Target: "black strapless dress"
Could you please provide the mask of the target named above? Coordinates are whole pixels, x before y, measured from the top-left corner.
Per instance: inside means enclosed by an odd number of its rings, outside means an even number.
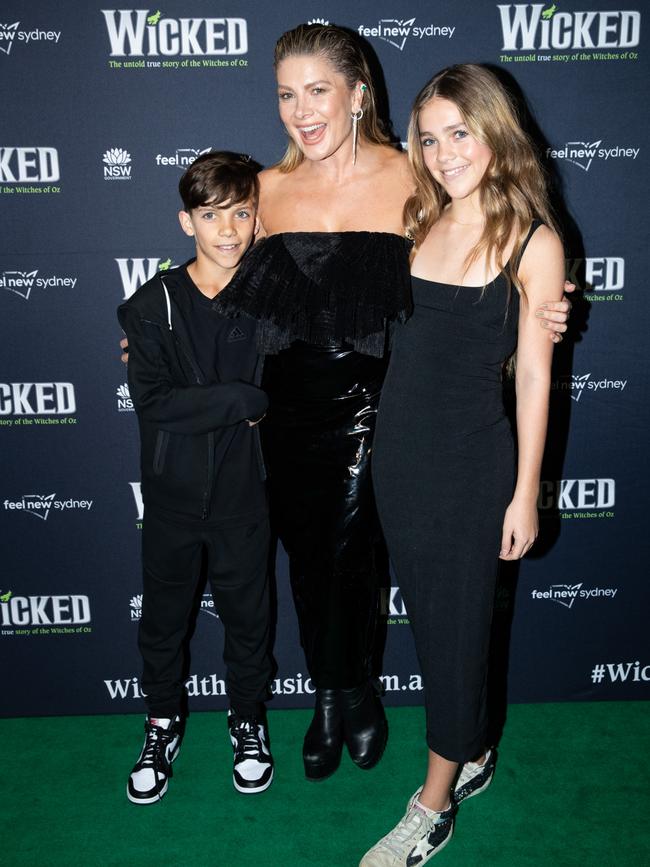
[[[514,490],[515,467],[513,435],[503,405],[503,364],[516,348],[520,297],[502,273],[486,287],[461,287],[412,278],[414,310],[408,322],[396,330],[391,360],[381,399],[373,460],[373,477],[382,527],[413,631],[425,688],[428,747],[449,760],[461,763],[475,758],[486,745],[486,692],[488,649],[503,519]]]
[[[345,232],[341,233],[284,233],[263,239],[248,253],[234,279],[218,297],[222,311],[234,313],[243,311],[258,319],[258,347],[266,354],[263,385],[270,398],[270,408],[261,430],[268,471],[272,522],[290,558],[291,582],[309,674],[318,688],[346,688],[359,685],[369,676],[377,621],[383,543],[372,490],[370,460],[378,403],[387,365],[391,323],[405,320],[410,312],[409,242],[391,233]]]

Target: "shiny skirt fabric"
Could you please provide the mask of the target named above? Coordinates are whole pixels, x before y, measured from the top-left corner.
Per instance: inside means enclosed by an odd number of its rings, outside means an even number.
[[[370,473],[370,458],[380,392],[388,360],[360,354],[345,346],[316,346],[298,341],[279,353],[266,358],[263,385],[270,397],[270,408],[261,428],[268,472],[272,524],[289,556],[292,588],[309,673],[315,686],[322,688],[348,688],[362,683],[370,673],[378,624],[380,586],[387,583],[383,542],[375,506]]]

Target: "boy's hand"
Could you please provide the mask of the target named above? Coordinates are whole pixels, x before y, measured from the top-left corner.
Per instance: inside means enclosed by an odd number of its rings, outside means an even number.
[[[265,412],[260,418],[254,421],[248,420],[247,420],[250,427],[252,427],[258,424],[262,421],[266,414]]]
[[[124,364],[128,364],[128,339],[125,337],[120,340],[120,348],[124,351],[121,355],[121,360]]]
[[[555,343],[559,343],[563,339],[562,335],[567,329],[567,323],[570,313],[572,305],[566,294],[575,291],[575,285],[565,280],[564,289],[565,295],[562,301],[556,302],[547,302],[537,309],[536,316],[541,319],[540,325],[550,331],[550,339]]]

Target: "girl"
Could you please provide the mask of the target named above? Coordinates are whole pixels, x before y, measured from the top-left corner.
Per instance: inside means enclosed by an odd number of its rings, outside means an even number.
[[[424,863],[440,851],[451,837],[457,803],[488,786],[495,762],[486,748],[486,686],[488,646],[498,559],[515,560],[526,554],[538,534],[536,499],[547,424],[552,345],[536,321],[535,310],[545,299],[560,300],[564,286],[564,253],[550,214],[541,167],[503,87],[491,72],[477,65],[458,65],[441,71],[425,86],[416,99],[409,127],[409,155],[417,187],[405,206],[405,224],[415,243],[412,270],[414,312],[406,324],[396,329],[393,351],[380,405],[373,459],[373,476],[381,521],[412,626],[426,690],[428,765],[425,781],[408,803],[406,814],[396,827],[364,856],[361,867],[391,867]],[[513,436],[502,402],[502,372],[515,347],[518,451],[515,485]]]

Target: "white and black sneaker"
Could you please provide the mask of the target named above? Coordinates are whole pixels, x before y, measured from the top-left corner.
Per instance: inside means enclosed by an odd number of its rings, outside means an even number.
[[[145,722],[145,741],[140,755],[130,775],[127,786],[127,796],[132,803],[145,805],[159,801],[167,791],[169,778],[172,774],[172,763],[178,755],[183,733],[183,723],[178,715],[172,719],[155,718],[148,716]]]
[[[273,762],[268,745],[268,734],[265,722],[257,716],[241,716],[229,709],[228,714],[228,726],[234,753],[233,782],[235,789],[241,793],[250,794],[262,792],[270,786],[273,778]]]
[[[453,800],[457,804],[482,792],[489,786],[493,778],[496,761],[496,750],[488,750],[484,764],[466,762],[461,768],[460,773],[453,788]]]
[[[360,867],[418,867],[428,861],[441,851],[452,838],[456,808],[453,802],[447,810],[439,812],[428,809],[417,801],[422,789],[419,789],[409,801],[405,815],[392,831],[380,840],[365,854],[360,863]]]

